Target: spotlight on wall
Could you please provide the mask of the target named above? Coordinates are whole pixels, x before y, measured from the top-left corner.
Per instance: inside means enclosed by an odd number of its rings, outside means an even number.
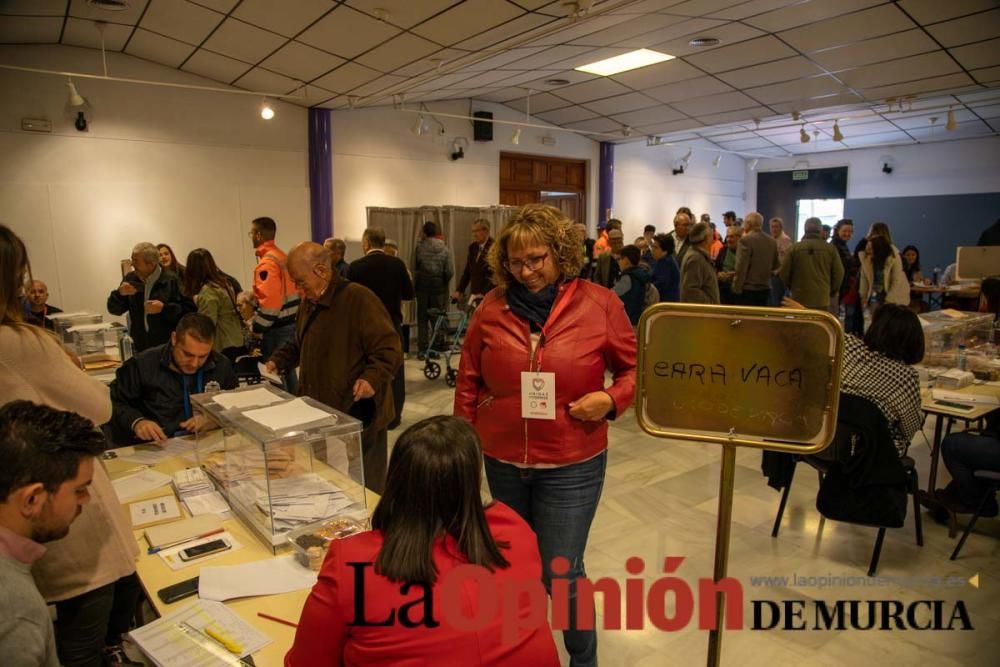
[[[464,151],[464,147],[468,147],[468,140],[464,137],[455,137],[452,143],[452,152],[450,155],[451,161],[456,161],[465,157]]]
[[[680,175],[685,173],[685,168],[683,163],[676,165],[676,167],[672,169],[672,174],[675,176]]]
[[[839,121],[835,121],[833,128],[833,140],[836,142],[841,142],[844,140],[844,136],[841,131],[839,127]]]
[[[413,133],[419,136],[425,134],[429,129],[428,125],[426,120],[422,114],[420,114],[411,129]]]
[[[945,126],[947,131],[953,131],[957,129],[957,124],[955,114],[953,109],[949,108],[947,115],[946,125]]]
[[[521,133],[522,131],[520,127],[515,129],[515,130],[511,138],[511,144],[518,145],[520,142]]]
[[[811,138],[805,129],[803,124],[800,129],[800,142],[804,144],[809,142]]]
[[[80,132],[84,132],[88,131],[88,123],[84,111],[80,110],[77,113],[74,123],[75,128]]]
[[[759,162],[759,158],[754,158],[750,163],[749,167],[750,171],[755,171],[757,167]]]
[[[888,162],[884,162],[882,168],[882,172],[888,175],[892,173],[893,172],[893,168],[892,167]]]
[[[85,105],[86,101],[78,92],[72,79],[70,78],[67,83],[69,90],[68,106],[73,107],[81,107]]]
[[[714,159],[712,165],[713,163],[713,167],[718,168],[720,165],[722,157],[722,153],[718,153]]]
[[[682,159],[683,166],[686,167],[689,165],[692,155],[694,149],[689,149]],[[681,172],[683,174],[683,168]]]
[[[275,112],[272,106],[269,102],[265,100],[262,105],[260,109],[260,115],[262,119],[266,120],[270,120],[274,118]]]

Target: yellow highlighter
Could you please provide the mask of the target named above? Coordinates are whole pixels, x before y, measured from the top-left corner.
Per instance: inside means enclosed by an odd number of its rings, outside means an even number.
[[[243,645],[226,633],[210,625],[203,628],[205,634],[220,644],[232,654],[241,655],[244,651]]]

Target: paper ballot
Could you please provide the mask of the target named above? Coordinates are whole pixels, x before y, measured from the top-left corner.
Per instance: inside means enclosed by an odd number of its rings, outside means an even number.
[[[317,573],[299,564],[293,555],[288,555],[231,566],[202,567],[200,571],[199,588],[199,595],[201,599],[221,601],[248,596],[272,595],[311,588],[316,582]]]
[[[126,501],[152,491],[170,483],[172,477],[154,470],[144,470],[144,471],[113,480],[112,485],[120,501]]]
[[[280,431],[326,419],[336,422],[335,416],[311,406],[302,399],[298,398],[278,405],[247,411],[244,416],[274,431]]]
[[[264,407],[285,400],[280,396],[264,387],[258,388],[249,390],[232,392],[226,392],[218,394],[213,397],[214,402],[226,409],[257,407]]]

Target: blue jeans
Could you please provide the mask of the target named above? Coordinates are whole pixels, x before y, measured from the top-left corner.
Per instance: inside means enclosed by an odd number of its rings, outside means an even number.
[[[786,293],[786,289],[781,279],[776,275],[772,275],[770,279],[770,284],[771,286],[768,305],[774,307],[781,306],[782,300]]]
[[[949,435],[942,440],[942,456],[945,464],[954,481],[948,486],[970,512],[977,508],[988,488],[987,483],[974,477],[973,473],[977,470],[985,470],[1000,472],[1000,439],[994,436],[969,434],[962,432]],[[998,501],[994,498],[988,500],[984,510],[984,514],[996,514]]]
[[[293,324],[279,327],[273,327],[262,334],[261,352],[265,361],[269,359],[271,355],[282,347],[288,342],[294,341],[297,327]],[[297,393],[298,383],[295,369],[288,369],[282,376],[285,390],[293,395]]]
[[[485,469],[491,493],[494,498],[507,504],[521,515],[536,533],[543,566],[543,581],[547,590],[551,590],[551,560],[557,556],[565,556],[571,563],[567,578],[573,580],[585,576],[584,555],[590,528],[602,491],[607,462],[607,450],[586,461],[556,468],[544,469],[529,469],[519,468],[490,457],[485,457]],[[597,637],[595,629],[587,630],[569,629],[564,632],[564,643],[571,660],[570,667],[587,667],[597,664]],[[576,627],[576,585],[570,584],[570,628]]]

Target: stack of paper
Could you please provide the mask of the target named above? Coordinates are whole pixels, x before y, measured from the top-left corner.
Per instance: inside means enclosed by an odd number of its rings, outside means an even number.
[[[154,470],[144,470],[144,471],[113,480],[112,484],[120,501],[127,501],[150,492],[170,483],[172,477]]]
[[[247,490],[253,497],[253,501],[262,513],[271,515],[274,529],[281,531],[293,528],[299,525],[331,517],[353,504],[353,501],[336,486],[313,472],[292,478],[280,479],[271,479],[269,487],[262,481],[254,481]]]
[[[159,444],[141,445],[135,446],[132,452],[127,454],[120,454],[119,458],[134,463],[153,466],[158,464],[167,459],[188,454],[194,451],[195,441],[179,438],[171,438]]]
[[[299,564],[292,554],[238,565],[201,568],[199,575],[199,595],[201,599],[221,601],[248,596],[273,595],[310,588],[316,583],[317,573]]]
[[[183,499],[186,497],[197,495],[213,491],[214,487],[206,473],[199,468],[187,468],[174,473],[173,478],[173,483],[179,496]]]

